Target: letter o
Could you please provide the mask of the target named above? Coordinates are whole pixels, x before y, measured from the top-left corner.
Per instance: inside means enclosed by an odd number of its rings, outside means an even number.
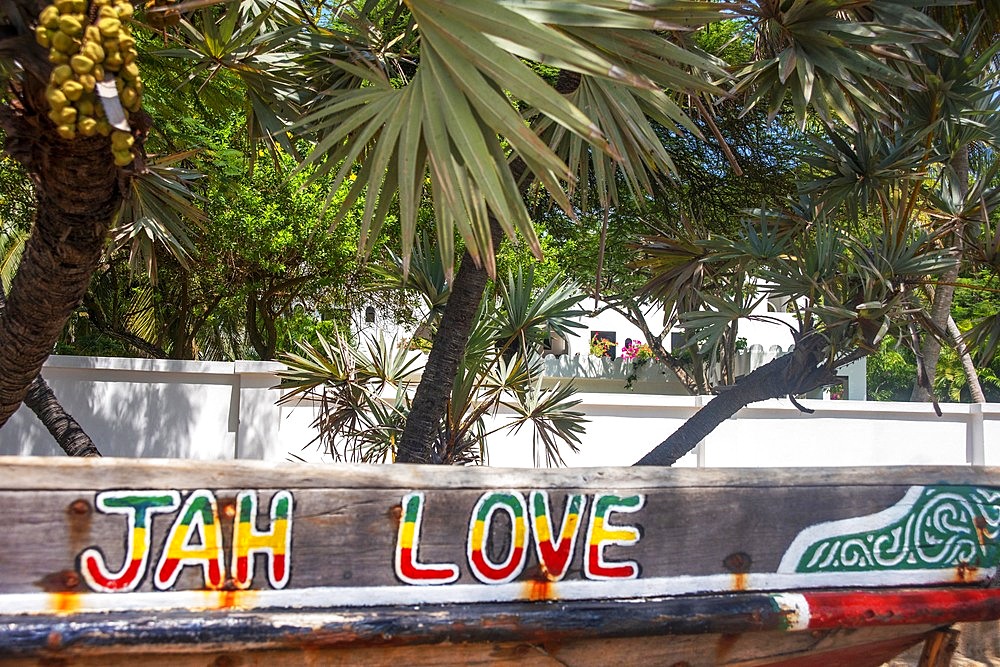
[[[523,495],[515,491],[494,491],[483,494],[477,502],[472,512],[468,538],[468,559],[471,571],[478,580],[487,584],[499,584],[511,582],[523,571],[527,556],[528,527],[527,522],[527,505]],[[486,547],[494,516],[498,512],[504,512],[509,516],[511,524],[510,546],[505,560],[500,563],[492,561],[486,551]]]

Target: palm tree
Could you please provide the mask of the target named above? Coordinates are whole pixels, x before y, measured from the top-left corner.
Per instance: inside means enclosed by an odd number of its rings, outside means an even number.
[[[563,334],[580,325],[573,320],[584,313],[576,308],[584,294],[560,275],[535,290],[533,270],[512,274],[498,283],[495,297],[487,298],[477,311],[471,339],[449,392],[445,419],[433,435],[430,463],[455,464],[482,463],[487,460],[486,440],[490,434],[503,430],[514,433],[527,425],[532,429],[536,463],[562,464],[561,445],[576,451],[584,415],[572,409],[579,401],[571,384],[543,388],[540,349],[544,338],[552,333]],[[404,342],[370,338],[357,346],[338,334],[333,344],[321,337],[319,347],[301,342],[302,353],[283,356],[290,369],[282,374],[282,387],[293,390],[284,396],[282,402],[297,401],[302,394],[319,402],[319,412],[315,422],[323,450],[337,460],[382,462],[398,460],[400,439],[413,412],[411,376],[420,369],[422,357]],[[401,258],[381,268],[385,287],[419,292],[429,306],[419,330],[440,334],[440,321],[433,308],[448,298],[438,257],[423,241],[416,246],[408,275],[403,275]],[[496,421],[501,406],[513,412],[513,417],[488,431],[487,416]]]
[[[941,95],[941,123],[940,140],[949,159],[949,167],[954,172],[955,194],[966,199],[969,193],[970,152],[973,147],[996,138],[996,133],[976,131],[976,125],[981,122],[993,125],[988,118],[995,104],[994,96],[986,92],[997,77],[997,38],[1000,33],[1000,6],[986,0],[977,0],[963,5],[929,8],[929,14],[955,35],[954,47],[958,49],[959,58],[939,60],[936,73],[945,75],[944,81],[930,89]],[[931,322],[936,332],[947,331],[947,336],[928,334],[915,351],[918,361],[918,380],[915,384],[910,400],[934,401],[933,386],[935,382],[937,364],[941,351],[941,339],[951,339],[959,353],[972,397],[975,402],[986,402],[973,362],[951,313],[954,290],[961,268],[958,264],[941,278],[941,284],[928,295],[931,306]],[[967,217],[956,215],[949,219],[959,246],[963,243]],[[973,84],[975,95],[968,97],[969,84]],[[972,207],[965,205],[958,208],[965,211]]]
[[[769,286],[770,294],[789,298],[800,307],[794,352],[762,367],[728,388],[638,463],[648,465],[669,465],[696,445],[709,431],[749,402],[804,393],[836,381],[835,369],[874,352],[887,334],[910,341],[922,330],[928,338],[946,336],[923,296],[924,289],[954,285],[962,253],[963,222],[981,223],[997,204],[997,194],[986,186],[996,171],[987,168],[970,192],[966,174],[957,176],[951,166],[954,149],[945,142],[961,135],[994,141],[997,136],[987,122],[971,122],[992,99],[995,73],[988,67],[989,53],[974,55],[970,46],[975,34],[913,42],[909,58],[884,63],[898,76],[884,76],[885,102],[873,106],[869,95],[854,98],[840,124],[827,117],[820,126],[825,136],[810,133],[811,149],[803,155],[810,171],[800,186],[799,200],[779,210],[760,211],[736,238],[683,239],[701,252],[683,254],[678,239],[646,239],[646,263],[655,276],[649,290],[673,289],[672,294],[703,293],[707,286],[691,280],[678,284],[678,276],[692,275],[689,266],[714,267],[725,272],[729,265],[747,266]],[[707,293],[708,309],[681,316],[690,334],[690,344],[710,354],[733,321],[751,314],[755,301]],[[797,63],[802,52],[776,58]],[[806,118],[804,106],[794,109],[801,125]]]

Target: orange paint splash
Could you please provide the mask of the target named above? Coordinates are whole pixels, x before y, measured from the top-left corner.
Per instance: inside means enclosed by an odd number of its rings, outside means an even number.
[[[976,566],[966,563],[959,563],[955,571],[955,580],[959,583],[967,583],[975,580],[978,569]]]
[[[253,607],[256,601],[256,592],[243,590],[223,590],[215,592],[205,592],[208,597],[208,607],[222,610],[239,609],[245,609]]]
[[[78,612],[81,608],[81,603],[77,593],[58,592],[48,593],[49,608],[53,613],[60,614],[70,614]]]
[[[524,582],[524,597],[531,601],[548,601],[558,599],[556,595],[553,583],[547,580],[536,580],[532,579]]]

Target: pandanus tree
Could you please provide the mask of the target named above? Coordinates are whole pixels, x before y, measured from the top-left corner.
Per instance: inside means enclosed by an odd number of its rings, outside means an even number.
[[[509,273],[479,305],[470,339],[448,395],[446,417],[433,436],[430,462],[446,464],[483,463],[488,461],[487,437],[500,431],[515,433],[524,427],[531,431],[536,463],[554,465],[562,462],[561,445],[576,451],[585,418],[573,408],[580,402],[571,383],[543,386],[542,344],[551,333],[566,335],[579,325],[581,291],[559,274],[536,290],[532,269]],[[413,408],[411,398],[413,374],[421,368],[426,357],[413,349],[413,342],[370,336],[359,345],[338,334],[331,342],[321,337],[319,346],[301,342],[301,352],[282,357],[290,368],[282,374],[282,387],[289,390],[281,401],[290,402],[306,396],[320,405],[315,423],[321,449],[336,460],[383,462],[397,459],[399,441]],[[436,307],[447,302],[450,295],[439,258],[425,238],[415,245],[408,272],[404,275],[402,259],[390,252],[390,260],[378,268],[383,280],[381,289],[414,291],[425,306],[419,330],[434,336],[442,320]]]
[[[875,352],[887,333],[920,346],[918,334],[945,340],[949,334],[936,322],[934,291],[953,284],[963,257],[964,223],[975,219],[974,229],[982,230],[998,200],[990,186],[996,167],[985,168],[970,190],[967,173],[956,173],[953,162],[956,133],[990,143],[997,137],[982,107],[993,98],[995,71],[989,67],[990,53],[972,55],[970,35],[947,36],[941,32],[937,38],[912,42],[907,58],[886,62],[882,84],[893,94],[880,96],[879,105],[864,101],[868,96],[843,99],[852,113],[821,120],[803,153],[808,170],[800,181],[800,199],[780,209],[759,211],[738,235],[703,239],[647,238],[644,265],[655,275],[646,288],[653,293],[701,293],[710,307],[681,316],[691,345],[711,354],[732,322],[750,315],[760,295],[704,293],[712,284],[702,277],[746,267],[765,282],[771,295],[785,297],[798,308],[794,350],[721,391],[705,408],[641,460],[641,464],[671,464],[684,454],[724,419],[754,400],[805,393],[836,382],[835,369]],[[806,109],[796,103],[796,115],[803,120]]]

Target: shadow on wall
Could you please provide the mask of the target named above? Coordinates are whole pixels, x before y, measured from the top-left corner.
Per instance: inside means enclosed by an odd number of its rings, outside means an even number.
[[[238,376],[233,374],[232,364],[211,364],[157,360],[78,357],[52,357],[42,372],[63,406],[80,424],[105,456],[210,459],[233,458],[235,446],[235,429],[231,428],[230,412],[234,393],[238,395]],[[62,451],[32,412],[23,405],[0,433],[0,453],[15,455],[63,455]]]

